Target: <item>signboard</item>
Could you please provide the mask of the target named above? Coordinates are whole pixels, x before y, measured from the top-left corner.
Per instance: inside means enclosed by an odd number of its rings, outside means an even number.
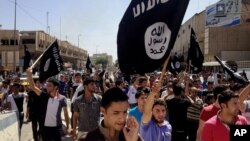
[[[206,8],[206,21],[205,23],[206,27],[223,27],[239,25],[240,23],[240,19],[241,13],[240,15],[241,9],[241,0],[222,0]]]

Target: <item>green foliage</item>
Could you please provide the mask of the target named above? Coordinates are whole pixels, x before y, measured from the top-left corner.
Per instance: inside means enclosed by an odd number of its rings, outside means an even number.
[[[108,59],[106,58],[102,58],[104,57],[100,58],[97,58],[96,61],[95,65],[96,63],[96,65],[101,64],[102,64],[102,66],[106,67],[108,63]]]

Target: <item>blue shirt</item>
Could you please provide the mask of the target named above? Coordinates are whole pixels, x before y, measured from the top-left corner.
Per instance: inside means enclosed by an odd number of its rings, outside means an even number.
[[[135,118],[139,124],[140,126],[142,115],[143,113],[139,111],[137,106],[135,107],[131,109],[130,108],[129,115],[130,116],[136,117]]]
[[[171,141],[171,136],[172,128],[168,121],[165,120],[161,127],[158,126],[156,122],[152,119],[151,120],[148,124],[145,124],[141,123],[140,130],[140,134],[144,141]]]

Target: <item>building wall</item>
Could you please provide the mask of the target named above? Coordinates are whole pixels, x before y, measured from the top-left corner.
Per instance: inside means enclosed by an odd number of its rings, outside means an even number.
[[[205,27],[204,12],[202,12],[196,14],[182,25],[180,29],[177,37],[176,40],[172,53],[176,52],[179,54],[184,54],[185,59],[187,57],[187,53],[190,46],[190,40],[191,28],[193,28],[195,32],[199,43],[202,51],[204,50],[204,35]]]
[[[19,42],[19,31],[17,30],[16,29],[15,34],[16,44],[14,41],[14,30],[0,30],[0,58],[1,60],[0,67],[1,65],[0,70],[14,70],[14,62],[17,65],[19,65],[19,52],[18,48]]]
[[[26,45],[31,54],[32,58],[34,62],[56,38],[48,34],[43,31],[22,31],[16,33],[19,44],[17,46],[16,58],[17,62],[16,66],[20,66],[20,70],[22,70],[23,63],[24,49],[24,45]],[[87,51],[83,49],[77,47],[73,45],[67,41],[63,41],[57,40],[62,58],[65,63],[71,63],[74,70],[75,69],[82,69],[84,65],[84,63],[87,57]],[[13,48],[11,45],[7,45],[3,44],[5,45],[1,45],[0,50],[3,53],[0,55],[5,57],[1,57],[1,62],[5,62],[6,60],[11,61],[11,56],[14,56],[9,53],[11,50],[13,55]],[[13,30],[0,30],[0,40],[13,39]],[[13,62],[11,66],[10,64],[12,63],[1,63],[2,68],[1,66],[0,70],[2,69],[6,69],[13,70]],[[10,58],[5,58],[8,56]]]
[[[242,24],[242,25],[231,27],[219,27],[209,28],[209,49],[208,54],[206,54],[210,59],[212,55],[213,56],[216,55],[222,58],[223,59],[229,59],[237,61],[250,60],[249,55],[243,55],[247,53],[246,52],[250,51],[250,26],[246,24]]]
[[[205,28],[205,10],[200,13],[196,14],[183,24],[180,29],[172,52],[176,52],[179,54],[184,54],[185,59],[187,56],[188,49],[190,45],[190,38],[191,26],[195,32],[198,39],[198,42],[203,53],[205,58],[204,62],[215,61],[214,56],[215,54],[224,60],[230,60],[241,61],[250,60],[250,55],[248,55],[250,48],[250,9],[250,5],[242,3],[241,10],[241,23],[239,26],[227,27],[211,27]]]
[[[108,66],[112,66],[113,64],[113,59],[112,55],[108,55],[107,53],[102,53],[98,54],[94,54],[92,55],[94,56],[90,57],[91,60],[95,65],[97,58],[107,58],[108,60]]]

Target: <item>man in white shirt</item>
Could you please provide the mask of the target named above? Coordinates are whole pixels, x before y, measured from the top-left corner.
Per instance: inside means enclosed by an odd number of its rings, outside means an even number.
[[[67,107],[67,102],[66,97],[60,94],[59,94],[58,90],[59,86],[59,81],[55,79],[52,78],[48,79],[47,83],[46,92],[42,91],[40,88],[36,87],[32,78],[32,71],[29,67],[27,70],[28,81],[32,90],[38,95],[41,101],[40,106],[40,113],[39,117],[41,122],[41,134],[44,141],[61,141],[62,120],[61,116],[61,112],[63,109],[66,124],[66,128],[68,131],[69,127],[69,119]]]

